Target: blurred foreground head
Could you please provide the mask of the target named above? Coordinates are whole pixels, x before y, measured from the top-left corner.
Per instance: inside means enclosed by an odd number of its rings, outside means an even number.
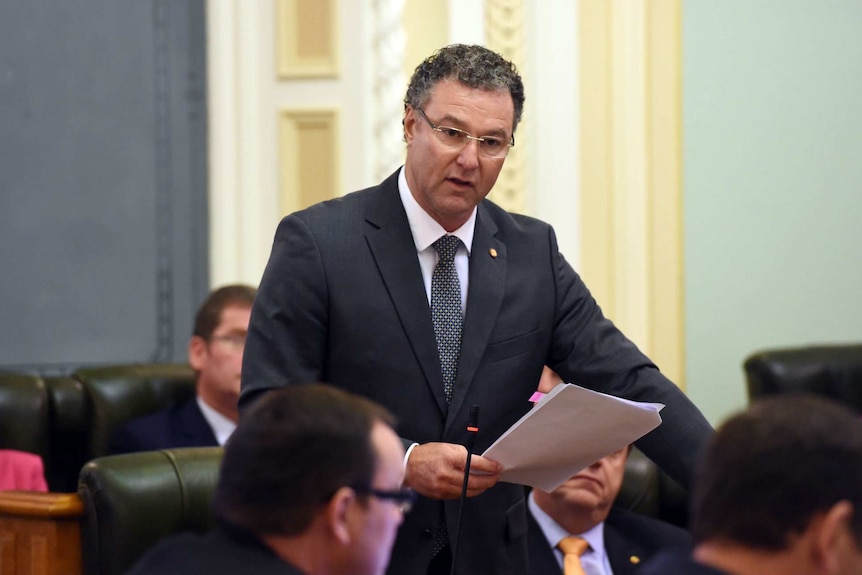
[[[314,574],[325,563],[327,572],[375,575],[385,570],[397,529],[403,519],[403,497],[408,495],[402,489],[404,448],[393,429],[394,419],[384,408],[369,400],[323,384],[310,384],[285,387],[265,395],[245,414],[227,444],[214,499],[214,511],[218,519],[254,533],[278,554],[307,573]]]
[[[857,413],[832,401],[808,395],[785,395],[763,400],[725,422],[710,441],[701,460],[693,489],[691,527],[696,543],[695,559],[738,573],[754,559],[775,561],[787,558],[789,564],[802,568],[792,571],[810,573],[862,573],[862,420]],[[729,561],[735,557],[739,560],[732,570]]]

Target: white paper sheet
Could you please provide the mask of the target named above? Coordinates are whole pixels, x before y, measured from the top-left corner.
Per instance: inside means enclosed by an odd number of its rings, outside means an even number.
[[[638,402],[600,393],[571,384],[559,384],[486,450],[481,456],[503,463],[502,481],[527,485],[551,491],[575,474],[603,457],[633,442],[660,425],[662,404]]]

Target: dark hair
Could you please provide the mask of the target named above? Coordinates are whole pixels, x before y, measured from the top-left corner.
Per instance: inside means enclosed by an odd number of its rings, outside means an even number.
[[[506,60],[499,54],[479,45],[452,44],[438,50],[422,62],[415,70],[410,80],[404,101],[405,107],[421,108],[426,104],[435,85],[441,80],[454,79],[472,88],[493,91],[508,91],[512,98],[514,107],[513,133],[521,119],[525,97],[522,80],[514,64]]]
[[[692,495],[691,528],[696,543],[711,540],[726,540],[769,551],[777,551],[787,547],[791,536],[802,533],[817,514],[825,512],[842,500],[848,500],[854,507],[852,527],[857,543],[862,542],[862,421],[855,412],[830,400],[803,394],[793,394],[761,400],[723,424],[709,442],[698,467]]]
[[[194,324],[193,335],[208,340],[220,323],[222,311],[228,306],[252,306],[258,289],[247,285],[236,284],[224,286],[212,291],[197,311]]]
[[[316,511],[326,504],[339,488],[346,486],[370,486],[377,467],[377,453],[370,437],[373,425],[378,421],[393,427],[395,421],[389,412],[370,400],[324,384],[305,384],[289,386],[268,392],[244,414],[227,444],[213,501],[215,517],[259,534],[297,535],[309,527]]]

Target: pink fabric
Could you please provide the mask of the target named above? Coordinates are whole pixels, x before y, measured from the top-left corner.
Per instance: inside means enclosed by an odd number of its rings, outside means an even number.
[[[47,492],[48,489],[44,474],[42,461],[39,455],[26,452],[13,450],[0,450],[0,490],[26,490]]]

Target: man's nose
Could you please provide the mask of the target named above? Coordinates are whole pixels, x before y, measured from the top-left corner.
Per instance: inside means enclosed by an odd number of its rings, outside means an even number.
[[[480,141],[468,139],[467,142],[462,149],[458,157],[458,163],[466,168],[473,168],[478,166],[479,149]]]

